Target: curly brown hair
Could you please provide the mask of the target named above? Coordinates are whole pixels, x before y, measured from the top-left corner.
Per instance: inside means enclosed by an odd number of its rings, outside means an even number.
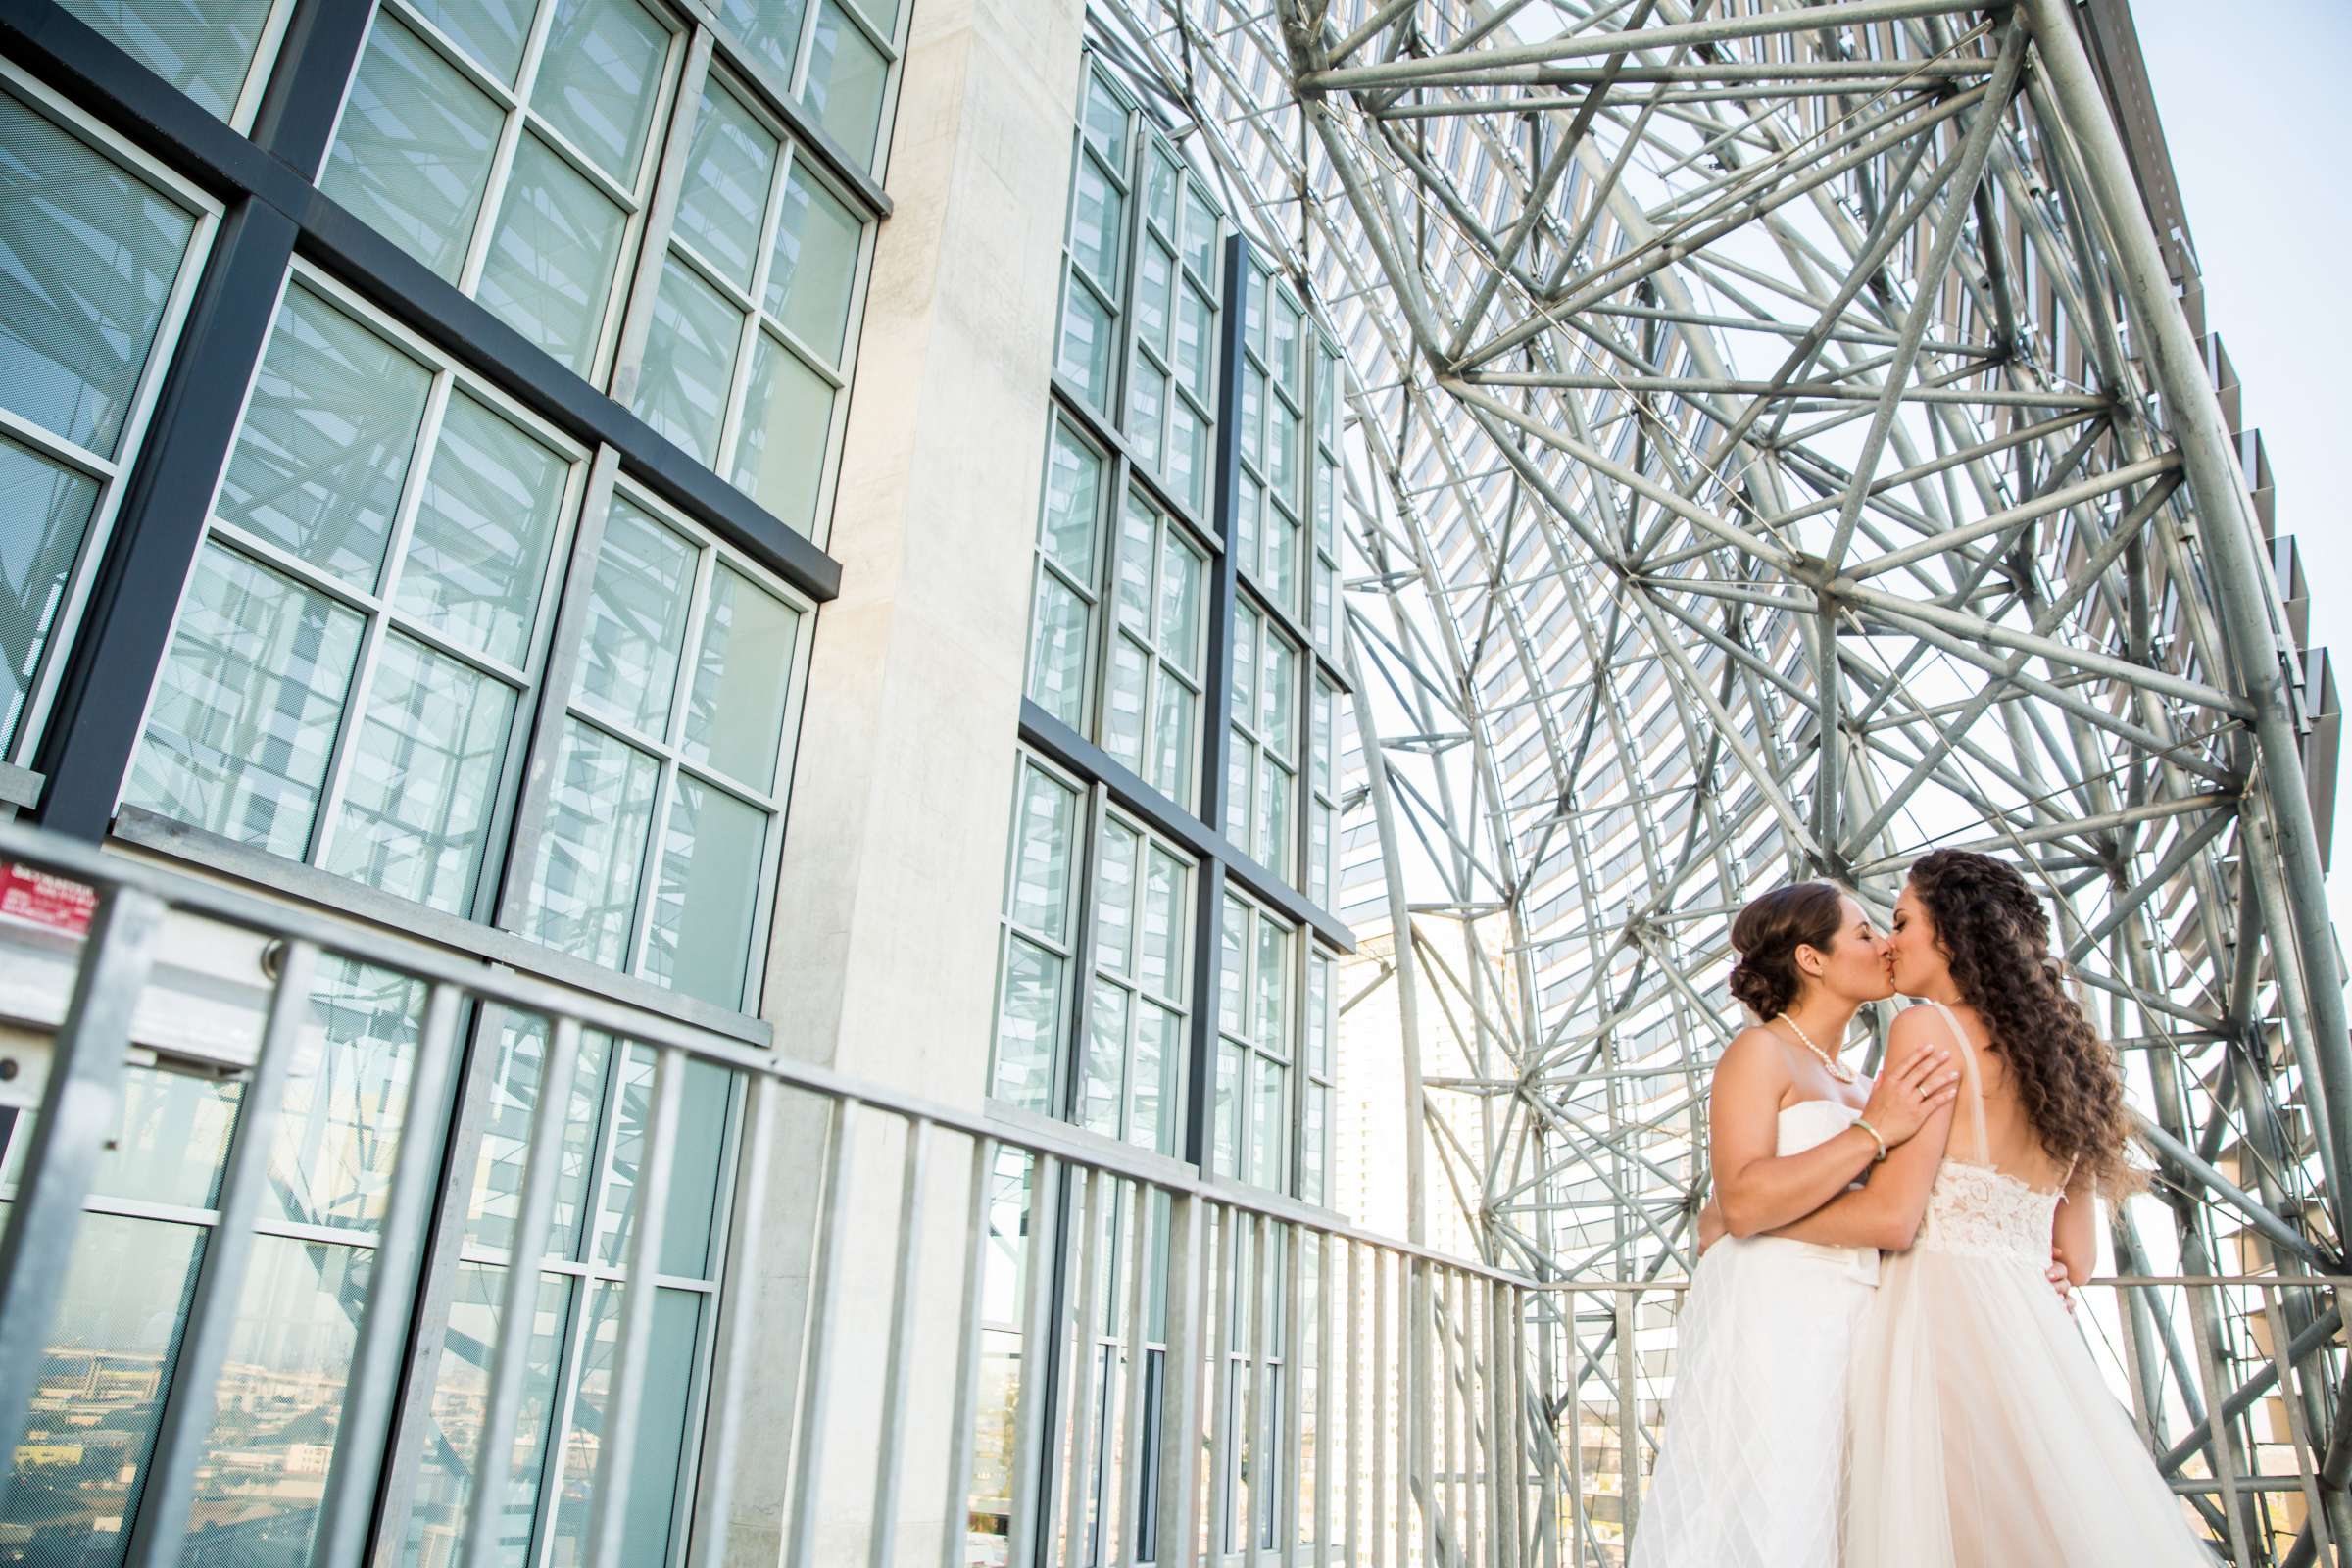
[[[1984,855],[1944,849],[1925,856],[1910,868],[1909,883],[1928,913],[1961,998],[1979,1012],[1990,1032],[1990,1045],[2013,1073],[2023,1110],[2042,1147],[2055,1159],[2071,1159],[2105,1192],[2128,1191],[2139,1183],[2125,1158],[2130,1127],[2118,1063],[2067,987],[2064,968],[2051,953],[2049,919],[2041,902],[2017,868]]]
[[[1828,951],[1844,920],[1841,890],[1826,882],[1804,882],[1785,886],[1762,895],[1743,906],[1734,921],[1729,940],[1740,957],[1728,981],[1732,996],[1767,1022],[1786,1010],[1799,995],[1805,979],[1795,962],[1795,951],[1800,945]]]

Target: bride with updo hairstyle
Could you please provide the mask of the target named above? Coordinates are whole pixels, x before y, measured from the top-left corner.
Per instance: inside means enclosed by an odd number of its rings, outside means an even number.
[[[1698,1260],[1680,1319],[1674,1387],[1653,1480],[1631,1549],[1630,1568],[1838,1568],[1843,1493],[1839,1457],[1846,1445],[1847,1361],[1855,1326],[1874,1292],[1880,1257],[1874,1244],[1828,1245],[1766,1234],[1830,1202],[1905,1141],[1947,1125],[1956,1077],[1942,1052],[1922,1052],[1873,1085],[1844,1064],[1842,1054],[1856,1010],[1891,995],[1885,941],[1853,895],[1817,880],[1779,888],[1746,905],[1732,924],[1730,993],[1751,1016],[1735,1025],[1710,1086],[1708,1151],[1715,1195],[1700,1222],[1729,1232]]]

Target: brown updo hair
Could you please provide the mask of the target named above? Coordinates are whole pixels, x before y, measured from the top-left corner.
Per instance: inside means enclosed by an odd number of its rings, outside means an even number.
[[[1811,881],[1787,885],[1748,902],[1734,920],[1729,940],[1739,958],[1729,979],[1730,994],[1762,1020],[1770,1020],[1788,1009],[1803,988],[1804,977],[1795,962],[1795,950],[1808,945],[1826,953],[1845,919],[1842,891],[1830,883]]]
[[[1957,990],[1988,1027],[1991,1045],[2013,1075],[2022,1110],[2041,1147],[2055,1159],[2073,1159],[2104,1192],[2127,1193],[2141,1183],[2125,1159],[2130,1127],[2119,1065],[2071,993],[2063,966],[2050,951],[2050,925],[2043,904],[2018,869],[1986,855],[1944,849],[1925,855],[1911,869],[1908,882],[1932,921]]]

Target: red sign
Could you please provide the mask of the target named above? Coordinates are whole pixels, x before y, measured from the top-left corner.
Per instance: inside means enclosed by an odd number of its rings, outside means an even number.
[[[92,888],[44,871],[0,860],[0,916],[25,923],[78,934],[86,932],[96,907],[97,896]]]

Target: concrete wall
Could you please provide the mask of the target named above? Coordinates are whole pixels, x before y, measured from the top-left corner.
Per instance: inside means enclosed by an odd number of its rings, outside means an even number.
[[[915,0],[887,187],[896,208],[877,239],[829,548],[843,565],[843,595],[820,611],[782,862],[764,1006],[787,1053],[973,1108],[984,1097],[994,986],[995,927],[1003,887],[1080,44],[1081,0]],[[760,1270],[733,1305],[758,1313],[757,1352],[718,1376],[743,1380],[746,1396],[728,1565],[778,1562],[806,1339],[806,1297],[826,1134],[820,1112],[788,1106],[768,1168],[744,1174],[767,1188]],[[879,1398],[904,1182],[903,1130],[889,1118],[867,1114],[854,1160],[841,1315],[832,1335],[818,1563],[865,1561]],[[963,1517],[943,1487],[957,1339],[969,1144],[937,1138],[928,1204],[897,1560],[933,1562]]]

